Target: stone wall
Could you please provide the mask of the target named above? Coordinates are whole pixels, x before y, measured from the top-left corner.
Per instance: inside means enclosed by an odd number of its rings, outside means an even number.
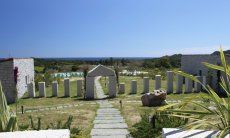
[[[27,90],[27,84],[34,81],[34,60],[30,58],[26,59],[11,59],[3,61],[0,62],[0,79],[2,83],[4,93],[5,93],[8,103],[11,103],[15,101],[16,93],[16,89],[14,79],[14,68],[17,67],[18,67],[18,82],[17,87],[18,93],[18,97],[21,98]]]
[[[0,62],[0,80],[2,84],[3,91],[5,94],[7,101],[10,103],[14,102],[15,96],[16,96],[15,93],[15,88],[14,77],[13,64],[13,60],[9,60],[9,61]]]
[[[18,72],[19,72],[17,88],[18,90],[18,96],[19,98],[22,97],[27,90],[27,84],[28,84],[34,81],[34,60],[32,59],[14,59],[14,68],[17,67],[18,67]]]
[[[221,64],[220,56],[216,55],[182,55],[181,62],[181,70],[187,73],[197,76],[207,76],[207,82],[213,89],[218,90],[217,88],[219,87],[217,73],[217,71],[215,70],[210,69],[205,66],[204,66],[203,62],[207,62],[212,64],[219,65]],[[226,56],[226,60],[229,64],[230,62],[230,57],[228,56]]]

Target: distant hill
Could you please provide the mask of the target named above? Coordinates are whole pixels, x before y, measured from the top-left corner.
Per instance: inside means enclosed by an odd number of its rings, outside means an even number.
[[[211,54],[212,55],[219,55],[221,53],[218,51],[216,51]],[[224,54],[230,55],[230,50],[227,50],[223,52],[226,53]]]

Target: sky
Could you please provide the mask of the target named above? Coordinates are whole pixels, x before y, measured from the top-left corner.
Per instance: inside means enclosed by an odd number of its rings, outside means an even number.
[[[224,50],[230,49],[230,0],[0,0],[0,57],[95,57],[156,57],[181,53],[184,54],[207,54],[220,49],[220,44]]]

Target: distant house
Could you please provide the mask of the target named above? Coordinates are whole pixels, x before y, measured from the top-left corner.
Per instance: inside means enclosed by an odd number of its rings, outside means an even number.
[[[15,102],[16,92],[16,87],[18,91],[18,98],[21,98],[23,95],[27,90],[27,84],[34,81],[34,60],[31,58],[9,58],[11,59],[6,59],[0,60],[0,80],[2,84],[3,90],[6,96],[8,103],[11,103]],[[16,86],[14,73],[16,68],[18,69],[18,75],[17,84]]]
[[[181,60],[181,70],[187,73],[197,76],[206,76],[207,78],[207,83],[215,90],[219,92],[221,91],[220,88],[219,81],[220,83],[221,72],[219,71],[213,70],[206,67],[202,62],[206,62],[217,65],[221,65],[220,55],[182,55]],[[230,62],[230,56],[228,55],[226,55],[226,60],[229,64]]]

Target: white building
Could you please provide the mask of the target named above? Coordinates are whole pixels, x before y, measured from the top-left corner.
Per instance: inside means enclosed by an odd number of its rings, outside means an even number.
[[[18,98],[21,98],[27,90],[27,84],[34,81],[34,60],[31,58],[12,58],[8,59],[0,60],[0,80],[2,84],[3,90],[7,99],[8,104],[9,103],[11,103],[15,102],[16,94],[16,89],[17,87],[18,94]],[[17,84],[16,86],[14,71],[17,67],[18,69],[18,75]]]

